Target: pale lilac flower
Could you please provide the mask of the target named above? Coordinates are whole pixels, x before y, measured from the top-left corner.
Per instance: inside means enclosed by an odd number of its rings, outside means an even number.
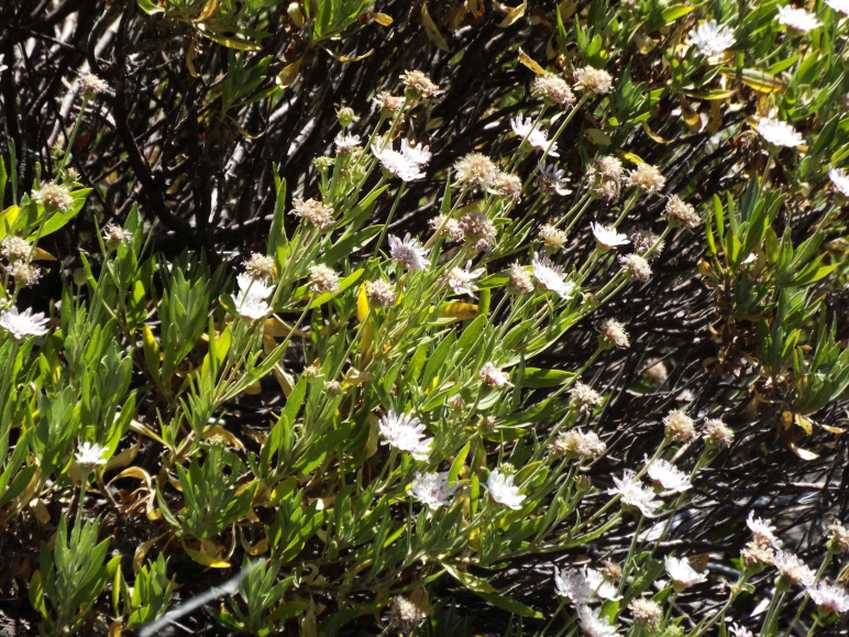
[[[621,599],[616,585],[605,577],[603,573],[593,568],[586,567],[583,569],[585,578],[594,595],[601,600],[615,601]]]
[[[590,226],[595,239],[598,244],[602,249],[607,250],[631,243],[626,235],[618,232],[613,226],[607,226],[593,222]]]
[[[662,502],[656,498],[655,493],[644,486],[633,471],[629,470],[625,470],[622,478],[613,477],[615,488],[608,489],[607,494],[620,496],[623,504],[636,508],[646,517],[651,518],[656,516],[658,509],[662,506]]]
[[[495,469],[490,472],[487,481],[487,487],[494,501],[515,510],[521,509],[523,500],[527,497],[521,494],[518,487],[514,485],[514,476],[503,474],[499,470]]]
[[[23,312],[19,312],[17,308],[13,306],[0,312],[0,327],[11,333],[16,340],[21,340],[30,336],[41,336],[47,333],[47,326],[49,319],[42,313],[33,313],[31,308],[26,308]]]
[[[790,552],[784,551],[777,551],[773,557],[773,565],[784,578],[793,583],[806,587],[814,586],[816,577],[814,571],[809,567],[796,555]]]
[[[664,560],[665,569],[670,578],[678,589],[684,589],[703,582],[707,580],[707,574],[697,572],[690,564],[687,558],[676,558],[672,556],[666,556]]]
[[[676,493],[682,493],[692,487],[691,482],[687,475],[665,459],[655,459],[650,462],[647,468],[647,473],[650,479],[661,487],[662,489]]]
[[[515,135],[525,140],[531,147],[544,151],[549,147],[550,143],[546,132],[540,128],[535,128],[532,120],[519,115],[511,119],[510,124]],[[559,153],[553,148],[547,152],[550,157],[559,157]]]
[[[397,414],[391,410],[379,420],[379,432],[384,439],[383,444],[387,444],[400,450],[409,452],[414,459],[422,461],[427,460],[433,443],[433,438],[425,438],[425,427],[415,416],[406,414]]]
[[[400,152],[387,145],[382,147],[377,144],[372,144],[372,151],[383,167],[389,172],[407,182],[423,178],[425,175],[422,169],[430,159],[431,155],[428,147],[415,145],[402,140]]]
[[[428,257],[428,250],[420,245],[418,240],[412,237],[408,232],[403,239],[393,235],[389,235],[388,242],[391,256],[408,270],[414,271],[423,270],[429,265]]]
[[[811,586],[807,588],[808,595],[821,611],[830,612],[838,614],[842,614],[849,611],[849,596],[844,588],[831,584],[825,581],[820,581],[815,586]]]
[[[576,290],[576,286],[573,282],[566,280],[565,275],[561,269],[546,258],[539,259],[535,253],[532,259],[532,268],[533,276],[541,286],[547,290],[554,292],[564,300],[570,300],[574,295]]]
[[[470,264],[467,264],[466,268],[454,267],[450,270],[446,278],[446,282],[455,294],[463,294],[473,297],[477,289],[475,282],[485,271],[481,268],[469,270]]]
[[[757,131],[767,142],[776,146],[787,147],[795,147],[800,145],[804,142],[804,138],[796,131],[794,127],[787,123],[773,118],[762,117],[758,121],[756,127]]]
[[[734,35],[732,30],[726,26],[720,25],[715,21],[711,20],[702,23],[690,32],[689,39],[690,44],[696,47],[703,56],[707,57],[711,57],[719,55],[734,45],[735,41]]]
[[[837,168],[830,168],[828,175],[831,181],[834,185],[844,196],[849,197],[849,174],[844,170]]]
[[[494,387],[500,387],[511,384],[507,373],[503,371],[491,362],[487,362],[482,367],[480,373],[481,379],[487,384]]]
[[[435,510],[447,505],[457,489],[457,486],[449,486],[448,481],[448,472],[426,472],[416,474],[411,486],[411,492],[416,499],[430,509]]]
[[[585,637],[619,637],[620,634],[616,627],[608,623],[605,619],[601,618],[598,612],[593,610],[587,606],[578,606],[577,613],[580,627],[583,632]]]
[[[763,519],[754,517],[753,511],[750,511],[747,520],[747,525],[752,533],[753,537],[757,543],[776,547],[780,546],[780,542],[774,533],[774,528],[771,523]]]
[[[777,20],[781,24],[785,25],[802,32],[806,32],[821,26],[821,22],[817,19],[815,14],[811,13],[804,9],[787,5],[778,8]]]
[[[242,273],[237,278],[238,292],[234,298],[236,310],[241,316],[253,320],[259,320],[269,314],[272,308],[267,302],[268,297],[274,292],[275,286],[267,283],[264,279],[250,277],[249,273]]]
[[[554,577],[555,587],[557,594],[561,597],[568,598],[571,602],[577,606],[585,605],[595,601],[596,597],[594,592],[586,578],[579,570],[571,568],[565,569],[561,571],[555,568]]]

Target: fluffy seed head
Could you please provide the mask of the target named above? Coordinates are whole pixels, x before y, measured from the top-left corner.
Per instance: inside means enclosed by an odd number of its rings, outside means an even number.
[[[21,237],[11,235],[4,237],[0,245],[0,254],[6,260],[10,262],[29,259],[32,253],[33,249],[30,243]]]
[[[845,553],[849,552],[849,530],[839,521],[835,520],[828,526],[829,541],[833,550],[841,553]]]
[[[313,198],[305,200],[298,198],[294,198],[293,203],[293,213],[320,229],[325,229],[333,225],[333,220],[334,212],[332,208]]]
[[[686,443],[692,440],[697,436],[696,432],[694,422],[688,415],[681,410],[676,409],[669,412],[663,419],[666,437],[676,442]]]
[[[721,419],[715,418],[706,420],[704,434],[707,441],[723,446],[727,447],[732,444],[735,435],[733,430],[724,423]]]
[[[762,544],[756,541],[750,541],[741,551],[741,558],[744,564],[748,568],[761,568],[765,566],[771,565],[774,555],[774,551],[770,546]]]
[[[103,228],[103,238],[106,243],[114,246],[117,245],[130,242],[133,237],[133,233],[117,224],[109,223]]]
[[[474,244],[477,250],[483,252],[487,252],[495,246],[497,238],[497,231],[494,225],[487,216],[479,212],[471,212],[464,215],[460,220],[459,225],[464,234],[467,241]]]
[[[663,615],[663,611],[659,604],[649,599],[640,597],[631,601],[628,607],[635,622],[652,630],[658,629]]]
[[[420,623],[426,619],[427,615],[425,611],[412,601],[402,596],[397,596],[392,599],[389,612],[389,620],[391,624],[405,632],[409,632],[415,629]]]
[[[39,267],[25,260],[20,260],[11,263],[5,268],[8,275],[13,278],[17,287],[27,287],[35,284],[41,278],[41,271]]]
[[[473,188],[485,191],[490,190],[499,172],[495,163],[487,156],[481,153],[476,152],[472,152],[459,159],[454,165],[455,177],[455,181],[459,186]]]
[[[809,586],[813,584],[815,579],[815,572],[809,567],[796,555],[790,552],[784,551],[777,551],[773,558],[773,564],[781,576],[793,584],[804,586]]]
[[[636,253],[620,256],[620,262],[633,278],[641,282],[648,281],[653,273],[650,265],[646,259]]]
[[[570,405],[583,414],[589,414],[594,408],[602,403],[602,396],[588,385],[581,382],[577,381],[570,392]]]
[[[629,185],[640,188],[650,193],[659,192],[665,185],[666,179],[657,167],[647,163],[641,163],[635,168],[628,173],[628,181]]]
[[[611,75],[602,69],[597,69],[591,66],[586,66],[575,70],[574,74],[575,86],[580,90],[588,91],[598,95],[607,94],[613,89],[613,79]]]
[[[664,361],[658,360],[649,365],[645,371],[645,373],[651,381],[657,385],[662,385],[668,379],[668,371]]]
[[[339,286],[339,276],[333,269],[324,264],[310,265],[309,272],[310,287],[313,292],[320,293],[328,292],[331,293],[335,292]]]
[[[563,248],[567,240],[567,233],[551,224],[544,224],[540,229],[539,236],[542,241],[545,248],[551,251],[559,251]]]
[[[403,108],[405,100],[403,96],[396,96],[386,91],[380,91],[374,99],[375,102],[384,113],[388,115],[392,115],[399,111]]]
[[[611,318],[604,321],[601,326],[600,333],[603,338],[614,345],[619,348],[626,348],[630,347],[630,338],[622,323]]]
[[[601,456],[606,452],[606,445],[595,432],[584,432],[579,429],[573,429],[559,435],[555,440],[553,444],[555,449],[559,452],[576,456],[584,460],[592,460]]]
[[[35,191],[32,194],[33,199],[43,204],[47,210],[63,212],[67,211],[73,203],[73,198],[68,188],[56,182],[45,182]]]
[[[527,269],[515,261],[509,268],[510,285],[513,290],[518,293],[527,294],[532,292],[534,288],[531,276]]]
[[[588,177],[591,191],[597,196],[609,201],[615,200],[619,196],[624,172],[621,161],[617,158],[613,156],[600,156],[593,162],[588,171]]]
[[[396,298],[396,294],[395,287],[388,281],[384,279],[377,279],[366,283],[366,294],[370,302],[376,305],[384,307],[394,305]]]
[[[671,195],[668,199],[664,209],[667,216],[670,220],[688,228],[694,229],[700,226],[702,222],[701,216],[695,211],[694,207],[686,202],[676,195]]]
[[[412,96],[424,99],[430,99],[441,93],[442,89],[436,84],[424,73],[418,70],[407,70],[401,76],[401,80],[407,90]]]
[[[96,75],[91,73],[84,73],[79,78],[79,83],[82,90],[88,94],[93,95],[107,92],[109,89],[109,84],[105,81]]]
[[[253,253],[243,264],[244,270],[254,279],[264,279],[270,281],[274,280],[276,268],[274,258],[258,253]]]
[[[648,230],[638,230],[631,234],[631,240],[634,246],[635,250],[638,254],[645,255],[652,247],[656,247],[649,258],[657,257],[662,251],[664,247],[664,242],[660,240],[660,236]]]
[[[492,185],[492,192],[497,195],[504,197],[514,203],[520,201],[522,197],[522,183],[521,178],[516,175],[507,172],[499,171]]]
[[[564,106],[569,106],[575,103],[576,99],[570,87],[566,81],[560,77],[552,73],[546,73],[547,74],[535,78],[532,88],[532,93],[555,105]]]
[[[447,216],[443,214],[439,214],[429,220],[429,224],[437,236],[444,237],[453,242],[460,242],[464,240],[465,234],[458,220]]]

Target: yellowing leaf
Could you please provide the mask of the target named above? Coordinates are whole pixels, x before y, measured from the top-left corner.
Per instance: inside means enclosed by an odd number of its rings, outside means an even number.
[[[33,256],[33,260],[40,261],[57,261],[56,257],[50,253],[40,247],[36,247],[35,252]]]
[[[785,87],[785,83],[775,76],[759,70],[751,68],[747,68],[742,70],[739,76],[734,71],[724,71],[723,73],[729,77],[738,79],[745,85],[760,93],[774,93],[782,91]]]
[[[369,316],[369,304],[365,284],[361,284],[358,294],[356,308],[358,321],[361,323]]]
[[[812,435],[813,431],[813,422],[808,418],[800,414],[795,414],[793,419],[795,424],[803,430],[807,436]]]
[[[447,52],[450,48],[447,42],[429,13],[426,0],[422,0],[420,7],[420,13],[425,32],[429,39],[440,49]]]
[[[477,314],[479,309],[477,304],[466,303],[458,301],[444,303],[440,310],[440,317],[447,318],[452,318],[460,320],[468,320],[474,318]]]
[[[200,23],[205,21],[212,17],[218,7],[218,0],[207,0],[207,1],[196,18],[194,18],[194,23]]]
[[[184,545],[183,547],[185,551],[193,561],[210,568],[230,568],[232,564],[218,557],[198,550],[192,549]]]
[[[510,26],[524,16],[527,6],[527,0],[524,0],[521,4],[515,7],[509,8],[506,15],[498,25],[501,28],[505,28]]]
[[[807,449],[800,447],[794,442],[790,442],[789,445],[790,449],[801,459],[806,461],[810,461],[819,458],[819,455]]]
[[[642,158],[634,153],[630,152],[625,152],[622,156],[624,159],[636,165],[638,165],[646,163]]]
[[[290,86],[298,78],[303,62],[303,58],[299,58],[299,59],[287,65],[281,70],[276,79],[277,85],[284,88]]]
[[[377,12],[372,15],[372,20],[378,24],[385,27],[390,27],[393,23],[393,18],[389,15],[381,12]]]
[[[534,60],[520,48],[519,51],[518,58],[520,63],[528,68],[533,72],[538,75],[545,75],[546,73],[545,69],[538,63]]]

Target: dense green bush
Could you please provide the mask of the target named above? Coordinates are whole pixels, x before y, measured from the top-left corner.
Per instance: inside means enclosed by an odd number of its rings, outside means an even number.
[[[14,2],[0,10],[4,131],[0,169],[0,526],[9,567],[0,584],[11,605],[0,610],[19,634],[158,634],[173,622],[199,634],[660,635],[837,634],[849,609],[844,557],[848,549],[844,434],[847,403],[845,198],[849,196],[845,58],[849,3],[833,0],[797,7],[776,2],[489,2],[141,0],[112,3]]]

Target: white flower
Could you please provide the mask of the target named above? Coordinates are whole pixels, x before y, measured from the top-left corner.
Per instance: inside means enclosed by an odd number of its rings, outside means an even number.
[[[562,270],[545,258],[539,259],[535,253],[532,259],[532,270],[534,278],[546,289],[559,295],[562,300],[569,300],[575,294],[576,286],[573,282],[566,280]]]
[[[849,0],[825,0],[825,3],[831,8],[836,11],[849,15]]]
[[[672,556],[665,556],[664,563],[667,573],[677,588],[683,589],[706,581],[707,577],[707,573],[700,573],[691,567],[687,558],[676,558]]]
[[[768,545],[777,547],[780,546],[780,542],[774,533],[774,527],[768,521],[754,517],[754,513],[750,510],[747,520],[747,525],[751,532],[756,542],[763,545]]]
[[[583,632],[585,637],[618,637],[620,634],[615,627],[600,617],[598,613],[587,606],[578,606],[577,613],[580,627]]]
[[[606,226],[593,222],[591,225],[591,229],[596,241],[602,249],[606,250],[630,243],[630,241],[626,235],[618,232],[613,226]]]
[[[236,311],[242,316],[252,320],[261,319],[271,312],[271,307],[267,302],[268,297],[274,292],[275,287],[260,279],[255,279],[247,273],[242,273],[237,278],[237,283],[239,290],[235,298]]]
[[[764,117],[759,119],[756,126],[757,132],[769,143],[777,146],[790,147],[795,147],[801,145],[804,141],[803,137],[791,125],[779,120]]]
[[[481,379],[490,386],[499,387],[510,385],[509,375],[491,362],[487,362],[482,367],[480,373]]]
[[[47,333],[47,325],[49,321],[42,312],[33,314],[29,307],[20,313],[14,306],[0,312],[0,327],[10,332],[16,340],[21,340],[26,337],[31,336],[41,336]]]
[[[687,475],[678,469],[671,463],[663,459],[655,459],[647,466],[647,473],[653,482],[657,483],[665,490],[677,493],[681,493],[691,488],[692,484]]]
[[[489,473],[487,481],[487,486],[494,501],[515,510],[520,509],[526,496],[521,494],[518,488],[514,484],[514,480],[512,475],[506,475],[495,469]]]
[[[425,269],[429,264],[427,257],[428,251],[426,248],[422,247],[418,240],[412,237],[408,232],[403,239],[393,235],[389,235],[388,242],[391,256],[405,267],[407,270],[416,271]]]
[[[361,140],[359,136],[355,134],[351,134],[340,132],[336,137],[334,141],[337,150],[341,152],[348,152],[361,145]]]
[[[595,595],[587,580],[583,574],[576,569],[569,568],[561,571],[555,569],[554,576],[555,588],[558,595],[567,598],[577,606],[585,605],[595,601]]]
[[[830,168],[828,175],[831,181],[838,190],[845,196],[849,197],[849,174],[844,170],[837,168]]]
[[[474,297],[477,288],[474,282],[486,271],[480,268],[473,270],[468,269],[470,264],[467,264],[465,269],[458,267],[453,267],[446,277],[446,281],[455,294],[463,294]]]
[[[656,498],[654,492],[644,486],[633,471],[629,470],[625,470],[622,478],[613,477],[615,488],[610,489],[606,492],[611,495],[617,495],[621,497],[622,502],[626,505],[637,508],[644,516],[650,518],[655,516],[658,509],[662,506],[662,502]]]
[[[410,452],[414,459],[423,461],[428,459],[434,439],[424,437],[425,427],[415,416],[406,414],[397,414],[391,410],[379,420],[379,432],[385,438],[384,443],[404,451]]]
[[[744,626],[740,625],[735,622],[731,622],[728,627],[729,634],[733,637],[754,637],[754,633],[750,630]]]
[[[778,22],[785,25],[803,32],[807,32],[820,26],[821,22],[816,18],[815,14],[809,12],[804,9],[788,6],[779,7],[777,18]]]
[[[621,599],[616,585],[605,577],[599,570],[586,567],[584,569],[584,576],[590,588],[599,599],[613,601]]]
[[[422,169],[430,159],[431,155],[428,147],[408,143],[406,140],[402,140],[400,152],[389,146],[380,147],[377,143],[372,145],[372,151],[385,169],[396,176],[407,182],[423,178],[425,175]]]
[[[716,21],[711,20],[702,23],[696,28],[691,31],[689,37],[690,44],[696,47],[703,56],[707,57],[712,57],[720,54],[734,45],[735,39],[732,30],[726,26],[719,25]]]
[[[107,451],[106,447],[101,446],[95,443],[82,442],[75,456],[76,463],[86,468],[90,469],[106,463],[104,456]]]
[[[511,127],[515,135],[525,140],[531,146],[539,150],[545,151],[549,146],[550,142],[546,132],[540,128],[535,128],[532,120],[519,115],[510,120]],[[553,148],[547,154],[552,157],[559,157],[559,153]]]
[[[448,481],[448,472],[426,472],[416,474],[411,486],[411,492],[418,501],[426,505],[429,509],[434,510],[446,505],[457,489],[457,486],[449,486]]]
[[[849,596],[843,588],[829,583],[825,581],[820,581],[815,587],[811,586],[807,588],[808,595],[821,610],[841,614],[849,611]]]
[[[809,587],[814,585],[816,577],[814,571],[809,567],[796,555],[790,552],[784,551],[777,551],[773,557],[773,565],[781,575],[791,582],[805,587]]]

